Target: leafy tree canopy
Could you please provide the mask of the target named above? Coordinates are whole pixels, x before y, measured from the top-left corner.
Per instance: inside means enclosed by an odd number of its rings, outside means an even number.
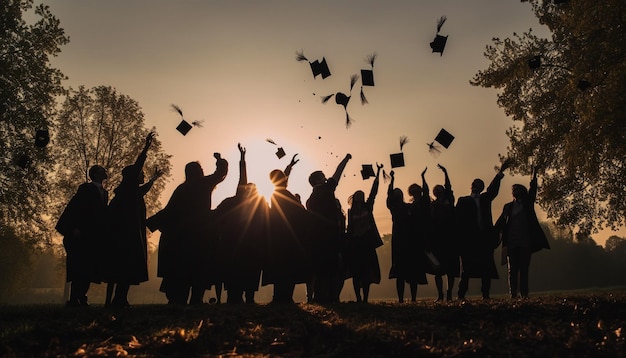
[[[531,31],[505,39],[493,38],[493,45],[487,46],[485,56],[491,62],[487,69],[479,71],[470,82],[472,85],[499,89],[498,104],[516,123],[506,132],[511,142],[505,156],[515,160],[514,172],[527,175],[536,167],[543,181],[538,203],[561,225],[577,226],[582,233],[592,233],[606,227],[615,229],[626,224],[626,102],[623,97],[626,92],[626,2],[622,0],[607,0],[603,1],[583,0],[559,1],[527,0],[541,23],[552,32],[551,39],[539,38]]]
[[[122,169],[126,166],[133,164],[144,146],[146,136],[151,130],[145,128],[144,116],[138,103],[127,95],[119,94],[114,88],[107,86],[100,86],[90,89],[81,86],[77,91],[70,90],[63,104],[56,122],[55,144],[54,149],[57,162],[53,186],[56,191],[56,209],[53,216],[57,218],[80,184],[88,180],[87,171],[93,165],[100,165],[107,169],[109,175],[106,184],[113,198],[113,190],[122,180]],[[162,171],[164,177],[169,177],[171,168],[170,156],[164,153],[160,142],[156,137],[152,142],[144,168],[147,179],[151,176],[157,168]],[[155,182],[152,188],[145,197],[148,212],[155,212],[160,206],[159,197],[167,182],[162,178]]]
[[[50,67],[49,58],[58,54],[61,46],[68,43],[69,39],[59,25],[59,21],[51,14],[47,6],[39,5],[34,8],[35,22],[29,25],[23,18],[23,14],[33,10],[33,0],[2,0],[0,4],[0,226],[9,225],[15,229],[16,235],[38,242],[45,236],[45,222],[43,218],[48,200],[49,187],[47,177],[52,165],[49,148],[35,146],[35,132],[40,129],[48,129],[51,117],[54,113],[55,97],[63,93],[61,82],[64,78],[60,70]]]

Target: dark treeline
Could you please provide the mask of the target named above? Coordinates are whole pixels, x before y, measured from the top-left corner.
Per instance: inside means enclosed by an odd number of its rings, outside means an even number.
[[[626,238],[611,236],[604,247],[597,244],[591,237],[575,238],[568,232],[561,232],[553,227],[544,224],[544,229],[550,240],[551,250],[544,250],[534,255],[530,270],[531,290],[535,295],[548,291],[573,290],[626,285]],[[12,304],[31,303],[63,303],[64,284],[64,253],[50,249],[43,252],[31,253],[20,240],[12,240],[6,233],[3,238],[3,250],[0,250],[0,275],[3,279],[0,288],[0,302]],[[395,300],[395,282],[386,276],[391,265],[390,235],[386,234],[383,238],[385,244],[377,249],[381,271],[383,275],[380,285],[372,285],[370,296],[371,300]],[[138,286],[129,294],[136,303],[163,303],[167,301],[159,289],[160,279],[156,278],[157,256],[157,247],[150,250],[149,262],[150,280]],[[493,281],[492,291],[494,295],[507,294],[506,266],[498,265],[500,279]],[[418,299],[434,299],[437,295],[432,274],[428,276],[428,286],[420,286]],[[94,303],[104,302],[105,284],[93,286]],[[349,279],[342,290],[341,301],[354,301],[354,296]],[[263,286],[257,294],[258,302],[262,303],[271,301],[271,289]],[[306,300],[304,287],[297,287],[293,299],[301,302]],[[469,295],[480,295],[479,287],[471,287]],[[215,297],[215,290],[207,292],[207,298]],[[495,254],[498,263],[500,252],[499,248]]]

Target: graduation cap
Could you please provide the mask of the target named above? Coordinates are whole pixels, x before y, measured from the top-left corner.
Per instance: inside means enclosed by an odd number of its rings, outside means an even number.
[[[404,167],[405,163],[404,160],[404,156],[402,150],[404,145],[409,141],[407,136],[401,136],[400,139],[400,148],[401,152],[392,154],[390,155],[391,167],[393,168],[400,167]]]
[[[528,67],[531,69],[538,69],[541,65],[541,56],[539,55],[534,56],[528,60]]]
[[[367,165],[362,165],[362,168],[360,172],[363,180],[365,180],[371,177],[375,177],[376,175],[373,169],[373,165],[369,164],[365,164]]]
[[[446,16],[443,16],[438,20],[437,25],[437,32],[436,36],[432,42],[430,44],[431,50],[432,48],[432,53],[436,53],[436,52],[440,53],[440,56],[442,56],[447,40],[448,36],[445,36],[439,35],[440,30],[443,25],[447,19]]]
[[[440,143],[443,147],[447,149],[455,138],[454,136],[444,129],[441,129],[439,133],[437,135],[435,139],[436,142]]]
[[[276,156],[280,159],[283,158],[286,154],[283,148],[282,147],[278,147],[276,153],[275,152]],[[272,138],[267,138],[266,140],[267,142],[277,146],[277,145],[274,140],[270,139]]]
[[[366,60],[370,65],[372,69],[361,69],[361,80],[362,84],[360,93],[361,103],[364,104],[369,103],[366,98],[363,91],[363,86],[374,86],[374,80],[373,71],[374,63],[377,55],[374,51],[374,53],[368,56]]]
[[[35,146],[40,147],[40,148],[44,147],[48,144],[50,140],[49,131],[46,129],[40,129],[36,131],[35,138]]]
[[[322,103],[326,103],[335,95],[335,102],[343,106],[346,114],[346,128],[349,128],[352,123],[353,119],[349,115],[347,111],[347,106],[350,100],[351,96],[351,92],[355,84],[360,77],[355,74],[351,76],[350,86],[350,90],[349,95],[347,95],[341,92],[337,92],[336,94],[327,95],[322,98]]]
[[[171,105],[171,106],[173,110],[179,114],[181,118],[181,122],[179,124],[176,128],[184,137],[192,128],[192,125],[198,127],[202,127],[202,121],[193,121],[191,124],[184,119],[182,109],[178,106],[174,104]]]
[[[305,61],[309,62],[314,77],[315,79],[318,75],[322,75],[323,80],[331,75],[326,61],[323,56],[322,61],[314,60],[316,61],[311,62],[304,56],[303,51],[299,51],[301,52],[296,52],[296,60],[300,62]]]

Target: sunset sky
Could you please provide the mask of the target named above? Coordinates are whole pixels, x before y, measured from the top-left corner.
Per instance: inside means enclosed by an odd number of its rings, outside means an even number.
[[[155,127],[165,152],[172,155],[173,175],[161,199],[165,204],[174,188],[184,180],[184,164],[198,159],[208,174],[216,168],[212,153],[219,152],[231,163],[228,178],[214,191],[213,206],[234,193],[238,177],[238,142],[247,148],[248,176],[268,196],[271,192],[268,174],[272,169],[285,167],[295,152],[300,159],[290,178],[289,189],[306,200],[312,191],[306,179],[313,170],[323,170],[329,177],[345,153],[353,154],[336,193],[346,211],[348,196],[360,189],[368,193],[373,180],[362,181],[360,174],[361,165],[381,163],[390,171],[389,154],[400,152],[399,137],[406,136],[410,139],[403,149],[407,166],[395,169],[397,186],[404,190],[413,182],[421,183],[420,172],[428,166],[426,178],[430,187],[444,182],[438,162],[448,169],[456,197],[468,194],[471,181],[480,177],[487,183],[495,176],[494,166],[498,164],[498,153],[504,154],[508,143],[505,131],[513,122],[496,103],[497,90],[472,87],[468,81],[489,63],[482,54],[493,37],[505,38],[529,30],[547,38],[548,34],[533,15],[529,5],[518,0],[330,1],[273,1],[55,0],[45,2],[60,21],[71,41],[52,62],[68,76],[65,87],[108,85],[138,101],[144,113],[147,127]],[[367,55],[378,54],[374,67],[375,86],[363,88],[370,104],[360,105],[360,79],[355,86],[347,109],[355,123],[346,130],[344,109],[333,100],[321,104],[323,95],[349,91],[350,76],[368,68]],[[385,204],[387,184],[381,181],[374,213],[381,233],[391,233],[391,219]],[[497,217],[504,203],[512,200],[510,186],[515,183],[528,184],[530,178],[506,176],[492,210]],[[325,57],[332,75],[326,79],[314,78],[307,63],[295,61],[299,50],[311,61]],[[427,143],[432,142],[442,127],[456,137],[451,146],[436,156],[429,153]],[[439,34],[449,37],[443,56],[432,52],[429,44],[437,33],[436,22],[442,15],[448,17]],[[187,121],[203,121],[203,128],[194,128],[184,137],[174,129],[181,119],[171,108],[172,103],[181,107]],[[270,138],[288,154],[280,160],[274,155],[277,147],[265,141]],[[602,245],[610,233],[593,236]]]

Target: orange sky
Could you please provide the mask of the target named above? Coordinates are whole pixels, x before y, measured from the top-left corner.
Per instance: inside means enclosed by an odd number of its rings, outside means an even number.
[[[426,166],[429,186],[444,182],[438,163],[448,168],[456,196],[468,195],[470,182],[477,177],[488,183],[494,175],[499,153],[505,153],[508,142],[504,132],[513,123],[496,104],[496,90],[472,87],[468,82],[476,72],[489,66],[482,53],[493,37],[505,38],[532,28],[539,35],[548,36],[533,15],[528,4],[517,0],[341,1],[188,1],[138,0],[134,1],[58,0],[47,2],[71,40],[52,63],[70,78],[63,84],[68,87],[109,85],[138,101],[145,115],[147,128],[155,126],[165,151],[173,156],[173,176],[161,200],[165,203],[174,188],[184,180],[183,169],[186,162],[199,160],[207,173],[214,170],[213,152],[219,152],[232,164],[227,180],[218,186],[213,197],[214,206],[234,193],[238,177],[238,142],[248,148],[248,177],[263,190],[269,185],[268,173],[275,168],[284,168],[295,152],[301,159],[290,177],[289,189],[307,199],[311,190],[306,178],[314,170],[323,170],[329,177],[345,153],[353,154],[336,194],[347,211],[347,197],[358,189],[368,192],[372,182],[360,179],[361,164],[383,163],[390,171],[389,154],[399,152],[399,137],[405,135],[410,139],[403,149],[407,166],[396,170],[397,186],[404,190],[418,178]],[[364,88],[370,104],[362,105],[358,99],[360,80],[347,109],[356,122],[346,130],[344,109],[332,100],[324,105],[319,99],[326,94],[349,91],[350,76],[369,66],[364,59],[373,52],[378,54],[374,69],[376,86]],[[385,206],[386,184],[381,183],[374,211],[381,234],[391,232],[390,214]],[[308,64],[294,60],[299,49],[311,60],[326,58],[332,75],[325,80],[313,78]],[[442,127],[457,137],[449,148],[436,157],[428,153],[428,145]],[[497,216],[504,203],[511,200],[510,185],[516,183],[527,184],[530,178],[506,176],[492,210]],[[443,56],[431,53],[429,45],[436,32],[436,22],[443,14],[448,18],[440,33],[450,36]],[[174,130],[180,119],[169,105],[179,104],[188,120],[203,120],[204,128],[193,128],[186,137]],[[270,137],[288,153],[281,161],[274,154],[277,147],[264,141]],[[602,244],[608,235],[604,233],[595,240]]]

